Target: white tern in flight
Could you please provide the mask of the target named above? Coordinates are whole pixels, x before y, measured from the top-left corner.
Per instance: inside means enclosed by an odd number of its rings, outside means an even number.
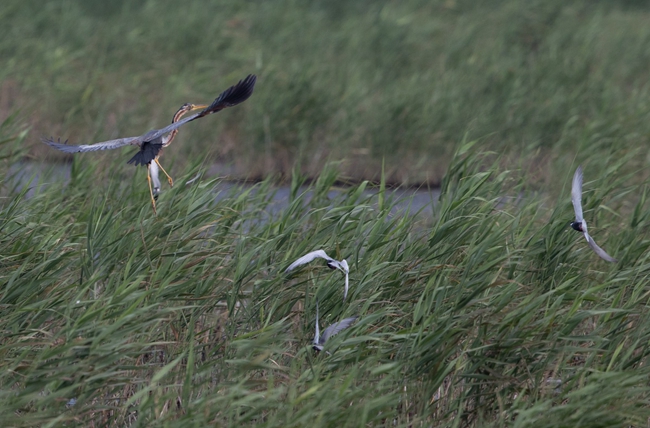
[[[578,166],[575,172],[572,183],[572,201],[575,213],[575,220],[570,224],[573,229],[582,233],[587,240],[588,244],[599,257],[609,262],[616,262],[618,261],[606,253],[602,248],[597,245],[593,239],[588,233],[587,224],[583,217],[583,211],[581,201],[583,174],[581,166]]]
[[[338,261],[330,257],[322,250],[316,250],[301,257],[295,261],[287,268],[285,272],[289,272],[302,265],[309,263],[317,258],[321,258],[325,259],[329,268],[334,270],[335,269],[340,270],[345,276],[344,302],[347,296],[349,285],[348,277],[349,271],[349,267],[347,262],[345,259]]]
[[[319,326],[319,315],[318,300],[316,300],[316,318],[315,335],[313,343],[313,349],[317,351],[323,351],[326,341],[331,337],[337,334],[341,331],[349,327],[358,317],[354,317],[346,318],[342,320],[331,325],[324,330],[322,336],[320,335]]]

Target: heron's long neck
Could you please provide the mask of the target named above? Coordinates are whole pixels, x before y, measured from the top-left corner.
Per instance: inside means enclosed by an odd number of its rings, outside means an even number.
[[[163,147],[167,147],[174,139],[178,132],[178,129],[174,129],[174,130],[170,132],[170,133],[163,137]],[[174,115],[172,121],[172,123],[174,123],[181,119],[188,111],[188,110],[184,108],[180,108]]]

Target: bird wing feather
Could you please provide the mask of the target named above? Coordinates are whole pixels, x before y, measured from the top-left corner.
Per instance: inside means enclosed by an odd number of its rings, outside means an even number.
[[[607,254],[602,248],[597,245],[593,239],[589,235],[585,233],[585,237],[587,238],[588,244],[597,255],[603,259],[609,262],[617,262],[617,259],[614,258]]]
[[[250,75],[224,91],[214,100],[212,104],[199,113],[199,117],[202,117],[206,115],[216,113],[223,109],[237,105],[247,100],[252,95],[256,81],[256,75]]]
[[[582,186],[583,178],[583,174],[581,166],[578,166],[574,174],[572,182],[572,191],[571,193],[572,201],[576,218],[576,221],[581,222],[583,219],[583,211],[581,203]]]
[[[316,317],[315,330],[315,334],[313,344],[318,345],[320,340],[319,321],[319,313],[318,298],[316,301]]]
[[[349,327],[358,317],[354,316],[356,317],[352,317],[344,319],[331,325],[324,330],[320,339],[319,344],[323,345],[331,337],[337,334],[341,331]]]
[[[155,130],[152,130],[141,136],[137,137],[139,141],[138,144],[155,140],[155,139],[163,137],[163,136],[189,122],[198,118],[200,113],[197,113],[186,117],[163,128]]]
[[[330,257],[326,254],[324,250],[316,250],[305,255],[301,257],[292,263],[284,272],[288,272],[304,264],[306,264],[312,261],[316,258],[322,258],[330,262],[336,261]]]
[[[102,150],[110,150],[129,145],[140,145],[140,137],[127,137],[125,138],[115,139],[88,145],[69,145],[65,143],[62,143],[51,138],[42,138],[43,142],[54,148],[67,153],[71,153],[88,152]]]

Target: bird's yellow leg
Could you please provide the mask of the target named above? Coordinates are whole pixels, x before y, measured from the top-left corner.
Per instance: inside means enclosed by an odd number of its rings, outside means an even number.
[[[147,165],[147,177],[150,193],[151,201],[153,210],[155,215],[157,215],[156,206],[155,200],[152,188],[152,185],[150,173],[150,165]]]
[[[170,187],[173,187],[173,180],[171,177],[165,170],[159,162],[157,156],[154,160],[158,165],[162,171],[167,177]]]

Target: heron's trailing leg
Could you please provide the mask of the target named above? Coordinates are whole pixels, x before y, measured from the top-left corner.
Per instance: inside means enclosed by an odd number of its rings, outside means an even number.
[[[153,210],[155,215],[157,215],[155,198],[154,195],[152,188],[151,176],[150,171],[150,165],[147,165],[147,177],[150,193],[151,201]]]
[[[165,170],[159,162],[157,156],[154,160],[158,166],[159,166],[162,171],[167,177],[170,187],[173,187],[173,180],[171,177]]]

